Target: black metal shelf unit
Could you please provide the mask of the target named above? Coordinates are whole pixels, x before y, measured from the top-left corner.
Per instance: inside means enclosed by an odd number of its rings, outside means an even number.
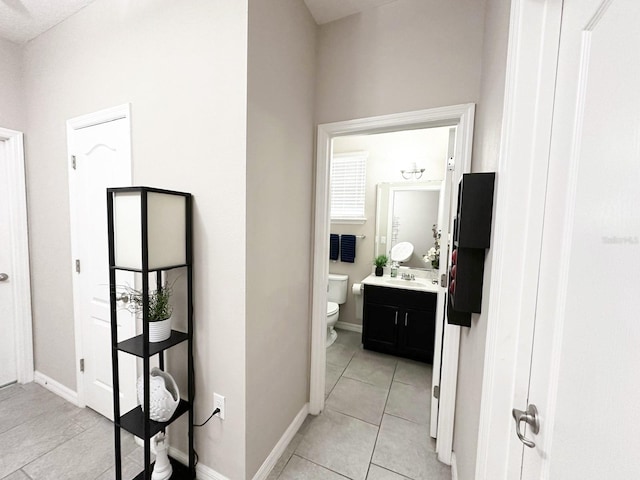
[[[144,440],[144,470],[133,480],[150,480],[153,469],[150,446],[152,437],[183,415],[188,413],[188,466],[170,457],[173,470],[171,480],[195,480],[195,460],[193,426],[194,420],[193,309],[192,194],[146,187],[107,188],[110,297],[112,357],[115,458],[116,480],[122,480],[121,428]],[[156,285],[162,285],[164,271],[184,268],[186,275],[186,288],[187,332],[172,330],[169,339],[161,342],[149,343],[149,275],[156,275]],[[165,351],[183,342],[187,342],[187,399],[181,398],[173,417],[168,422],[156,422],[149,418],[149,391],[150,359],[157,354],[160,369],[165,370]],[[155,234],[165,226],[149,218],[149,208],[151,203],[161,196],[174,199],[179,198],[184,200],[184,219],[178,223],[184,230],[184,239],[178,231],[179,247],[179,255],[183,255],[183,261],[170,261],[165,265],[150,260],[150,234]],[[142,311],[142,334],[119,342],[117,336],[117,291],[116,274],[118,270],[141,273],[143,306]],[[144,409],[139,406],[121,415],[118,359],[118,352],[125,352],[143,359]],[[140,248],[138,264],[132,265],[131,258],[118,265],[119,247],[118,228],[128,231],[128,227],[118,215],[119,209],[116,199],[118,195],[128,196],[135,199],[125,205],[126,219],[137,218],[140,225],[130,225],[131,231],[126,233],[134,238],[133,245]],[[182,210],[182,202],[177,204]],[[176,232],[171,230],[175,238]]]

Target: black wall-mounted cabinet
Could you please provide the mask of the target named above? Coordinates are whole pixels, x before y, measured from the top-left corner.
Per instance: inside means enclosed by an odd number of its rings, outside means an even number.
[[[121,428],[144,440],[144,468],[133,480],[151,480],[154,465],[151,460],[151,438],[186,413],[188,417],[188,465],[183,464],[169,456],[173,471],[171,480],[195,480],[195,456],[193,431],[194,417],[193,311],[193,295],[192,202],[191,194],[145,187],[107,188],[111,330],[114,420],[115,438],[115,480],[122,480]],[[149,305],[150,279],[160,286],[166,281],[166,273],[170,270],[183,270],[186,277],[186,310],[187,332],[172,330],[170,337],[165,341],[150,343],[149,338]],[[165,352],[175,346],[186,342],[186,362],[187,392],[183,392],[178,407],[170,420],[166,422],[156,422],[149,418],[150,389],[149,380],[151,357],[157,356],[159,368],[165,370]],[[135,272],[140,275],[144,305],[142,317],[142,334],[128,339],[117,340],[117,272],[121,270]],[[139,405],[123,415],[120,410],[120,395],[118,357],[119,351],[141,358],[144,390],[144,409]],[[152,234],[164,230],[174,241],[169,249],[158,248]],[[171,211],[181,218],[175,227],[163,216]],[[167,256],[167,251],[177,251],[173,257]],[[150,210],[155,212],[157,218],[151,218]],[[140,255],[131,255],[131,250]]]
[[[448,323],[463,326],[471,326],[471,313],[480,313],[481,309],[485,251],[490,245],[495,173],[476,173],[472,174],[464,174],[459,185],[457,211],[454,221],[453,238],[449,276],[449,283],[447,313]]]
[[[364,292],[363,331],[362,339],[364,348],[426,362],[432,364],[435,332],[435,319],[437,295],[433,293],[365,285]]]

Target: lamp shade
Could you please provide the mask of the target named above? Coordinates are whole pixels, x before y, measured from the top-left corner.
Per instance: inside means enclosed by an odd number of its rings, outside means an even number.
[[[142,187],[129,187],[121,189],[109,189],[113,196],[114,241],[115,265],[121,268],[140,270],[144,268],[143,261],[145,248],[148,253],[148,263],[147,268],[151,270],[187,264],[186,239],[185,232],[187,210],[186,209],[187,195],[180,193]],[[143,234],[146,224],[147,244],[143,245]]]

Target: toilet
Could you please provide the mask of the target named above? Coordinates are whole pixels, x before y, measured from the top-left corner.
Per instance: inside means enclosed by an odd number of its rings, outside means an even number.
[[[348,282],[348,275],[333,274],[329,273],[329,285],[327,299],[328,299],[327,312],[327,324],[326,347],[331,346],[335,341],[337,337],[337,333],[334,328],[339,318],[339,305],[346,302]]]

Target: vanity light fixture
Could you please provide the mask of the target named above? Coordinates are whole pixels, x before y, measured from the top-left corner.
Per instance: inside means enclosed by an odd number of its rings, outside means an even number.
[[[421,178],[425,169],[426,168],[417,168],[417,166],[415,162],[413,162],[410,169],[406,170],[401,170],[401,174],[402,176],[405,180],[409,180],[413,178],[417,180]]]

